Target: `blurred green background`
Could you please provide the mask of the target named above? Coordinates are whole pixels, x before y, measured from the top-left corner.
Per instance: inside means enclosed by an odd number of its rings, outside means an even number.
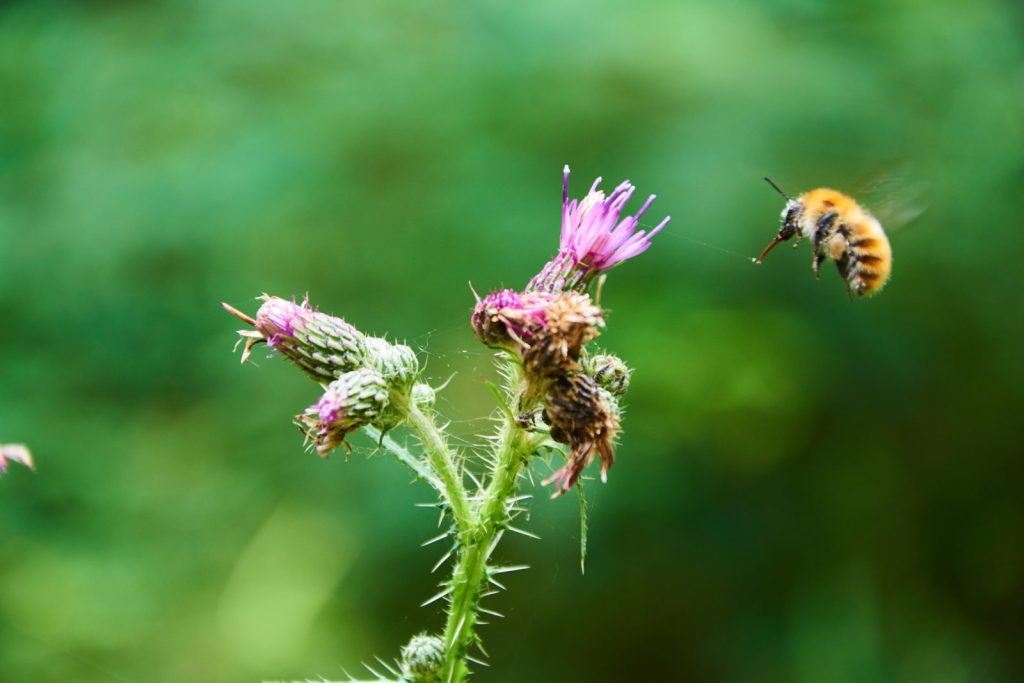
[[[509,615],[484,631],[493,666],[478,675],[484,681],[912,682],[987,683],[1024,681],[1024,471],[1020,205],[1024,167],[1024,16],[1019,5],[994,0],[602,2],[285,1],[61,2],[35,0],[0,6],[0,440],[31,445],[39,471],[13,469],[0,483],[0,680],[112,683],[337,678],[375,655],[390,659],[413,632],[441,627],[438,609],[416,607],[434,592],[433,512],[412,506],[431,494],[361,436],[349,461],[305,455],[291,416],[318,397],[316,387],[279,359],[242,367],[231,351],[239,324],[219,309],[221,299],[254,312],[257,294],[303,295],[371,333],[388,333],[420,349],[434,384],[456,375],[439,402],[459,442],[487,424],[490,359],[468,330],[471,290],[523,285],[557,247],[562,164],[573,166],[572,192],[579,197],[598,174],[660,195],[648,218],[674,217],[649,253],[613,272],[603,292],[611,323],[601,341],[636,367],[617,463],[606,486],[593,484],[588,572],[580,576],[578,508],[572,495],[551,502],[537,486],[528,525],[544,540],[509,539],[499,552],[504,561],[530,564],[490,606]],[[832,267],[814,281],[808,248],[779,250],[759,269],[748,262],[776,232],[782,201],[760,179],[768,174],[791,193],[826,184],[849,192],[897,167],[930,188],[927,212],[892,237],[894,278],[879,298],[850,304]]]

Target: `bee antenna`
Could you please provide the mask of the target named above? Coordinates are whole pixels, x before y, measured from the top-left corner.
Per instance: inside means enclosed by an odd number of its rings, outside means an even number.
[[[768,177],[764,177],[764,180],[778,193],[789,201],[791,198],[785,193]]]

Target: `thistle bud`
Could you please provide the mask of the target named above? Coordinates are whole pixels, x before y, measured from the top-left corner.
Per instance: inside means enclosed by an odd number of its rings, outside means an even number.
[[[415,384],[412,389],[411,395],[413,403],[423,411],[427,411],[432,409],[436,400],[436,392],[430,385],[421,382]]]
[[[34,464],[30,452],[24,445],[18,444],[0,444],[0,474],[6,473],[8,461],[16,462],[30,469],[34,469]]]
[[[522,295],[510,289],[503,289],[491,293],[477,303],[471,321],[475,333],[485,345],[495,348],[517,349],[529,345],[536,333],[543,329],[546,322],[545,310],[552,300],[552,295],[540,293]]]
[[[402,680],[411,683],[438,683],[440,679],[440,673],[445,661],[445,648],[443,640],[439,637],[424,633],[415,636],[401,650],[401,660]]]
[[[625,363],[617,356],[610,354],[597,354],[583,359],[582,363],[583,371],[595,379],[599,386],[617,396],[622,396],[627,392],[631,377],[631,371]]]
[[[592,377],[580,372],[560,378],[553,383],[549,391],[543,417],[551,428],[551,439],[571,447],[567,463],[544,482],[545,485],[555,483],[554,497],[568,491],[597,454],[601,458],[601,480],[606,481],[607,473],[613,463],[613,443],[620,426],[620,410],[615,396],[608,391],[600,388]]]
[[[383,338],[373,337],[365,337],[365,344],[366,352],[365,361],[367,366],[377,370],[392,389],[401,388],[409,389],[412,385],[419,372],[419,363],[416,354],[410,347],[400,344],[392,344]]]
[[[381,375],[371,369],[361,368],[346,373],[330,384],[319,401],[296,418],[296,422],[315,447],[319,455],[323,457],[339,445],[346,445],[345,438],[352,431],[375,421],[384,413],[389,403],[388,387]]]
[[[264,342],[290,359],[315,381],[326,383],[363,364],[365,350],[363,334],[342,319],[322,313],[311,308],[306,299],[300,304],[277,297],[262,295],[263,304],[253,318],[224,303],[223,308],[256,329],[238,332],[245,341],[242,362],[248,359],[254,344]]]

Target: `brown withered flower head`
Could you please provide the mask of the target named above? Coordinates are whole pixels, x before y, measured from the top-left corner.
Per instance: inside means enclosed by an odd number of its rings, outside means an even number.
[[[549,390],[543,416],[545,422],[549,424],[551,439],[571,447],[566,464],[542,483],[555,485],[553,497],[563,494],[573,486],[582,472],[593,460],[596,454],[601,460],[601,479],[606,481],[608,471],[613,463],[613,444],[620,426],[620,410],[614,395],[598,386],[594,378],[582,373],[575,373],[556,379]]]
[[[599,335],[599,329],[604,323],[601,309],[591,302],[590,295],[566,291],[555,296],[545,310],[545,324],[522,354],[526,375],[532,379],[550,379],[560,377],[579,369],[579,359],[583,347]]]

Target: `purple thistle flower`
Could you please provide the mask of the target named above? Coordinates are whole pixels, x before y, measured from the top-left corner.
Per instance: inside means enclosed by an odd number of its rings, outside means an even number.
[[[551,294],[540,292],[529,292],[521,294],[511,289],[502,289],[491,293],[477,302],[471,321],[476,334],[487,346],[498,347],[517,348],[530,342],[535,333],[545,327],[547,319],[547,308],[554,298]]]
[[[656,195],[651,195],[634,216],[621,217],[623,209],[636,190],[628,180],[620,183],[608,197],[599,188],[601,178],[597,179],[586,196],[580,201],[568,198],[569,167],[565,165],[563,179],[563,198],[562,225],[559,252],[528,285],[527,291],[543,291],[552,292],[572,290],[583,291],[597,275],[643,252],[650,246],[652,237],[663,229],[670,219],[666,218],[649,230],[638,230],[639,220],[654,201]]]
[[[295,336],[296,329],[303,325],[303,313],[314,313],[308,302],[308,298],[304,298],[301,304],[278,297],[270,297],[265,295],[263,304],[257,312],[255,328],[262,333],[268,346],[273,348],[279,345],[284,341]]]
[[[34,464],[30,453],[24,445],[18,444],[0,444],[0,474],[6,472],[8,461],[17,462],[29,469],[34,469]]]

